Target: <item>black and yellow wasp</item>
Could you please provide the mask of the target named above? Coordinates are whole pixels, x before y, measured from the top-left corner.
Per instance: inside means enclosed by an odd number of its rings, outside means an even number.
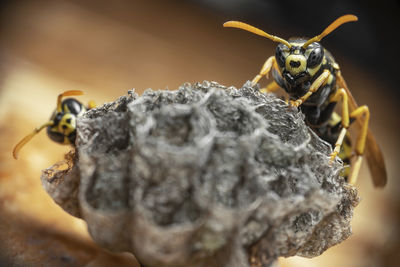
[[[14,147],[13,155],[16,160],[18,158],[18,154],[22,147],[27,143],[38,133],[43,129],[47,127],[47,133],[50,139],[58,143],[65,144],[69,144],[74,145],[76,136],[76,123],[77,117],[82,115],[87,109],[91,109],[95,106],[94,102],[90,101],[87,108],[75,98],[69,98],[62,100],[63,97],[70,96],[82,95],[84,93],[82,91],[74,90],[70,90],[58,95],[57,102],[57,106],[50,119],[50,120],[39,127],[35,128],[34,131],[25,137]]]
[[[274,81],[260,91],[265,92],[272,92],[280,88],[284,89],[289,97],[289,105],[299,108],[304,114],[307,125],[324,140],[330,143],[334,149],[331,155],[332,162],[338,154],[345,163],[350,161],[352,154],[350,136],[347,132],[350,125],[354,122],[360,130],[356,140],[355,149],[356,158],[350,173],[346,174],[349,183],[355,185],[363,157],[365,153],[375,187],[382,187],[386,184],[387,176],[382,153],[374,137],[369,130],[368,126],[370,113],[367,106],[358,106],[351,94],[341,74],[339,66],[329,52],[319,43],[321,39],[346,22],[357,21],[357,17],[353,15],[344,15],[333,22],[320,34],[310,39],[304,38],[292,38],[287,41],[279,37],[271,35],[250,25],[236,21],[229,21],[224,23],[224,27],[230,27],[242,29],[267,38],[278,43],[275,55],[268,58],[259,73],[252,81],[255,86],[263,76],[268,77],[271,70]],[[339,100],[341,104],[341,117],[333,110]]]

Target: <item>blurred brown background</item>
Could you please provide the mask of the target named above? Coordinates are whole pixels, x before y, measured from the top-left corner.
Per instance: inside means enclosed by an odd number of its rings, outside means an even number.
[[[22,151],[18,162],[11,157],[12,148],[22,137],[47,120],[55,106],[57,94],[66,90],[83,90],[87,94],[80,98],[84,103],[91,99],[99,103],[112,101],[133,87],[139,94],[147,88],[160,89],[175,89],[184,82],[214,80],[225,85],[241,86],[247,79],[252,79],[266,59],[274,53],[275,44],[268,40],[242,31],[222,28],[222,23],[227,20],[242,20],[286,39],[295,35],[315,36],[340,15],[351,13],[358,15],[360,22],[345,25],[325,38],[322,42],[335,56],[350,88],[359,103],[368,105],[372,113],[371,126],[384,152],[389,176],[388,185],[382,190],[373,189],[365,163],[358,185],[362,201],[356,209],[353,222],[353,237],[314,259],[296,257],[280,260],[282,266],[395,266],[400,261],[399,228],[400,217],[399,162],[399,144],[398,131],[400,127],[397,84],[399,59],[393,38],[398,33],[399,2],[388,2],[384,5],[372,2],[332,1],[305,1],[219,0],[86,1],[41,1],[9,1],[1,4],[0,35],[0,233],[0,266],[4,263],[19,266],[107,266],[111,262],[126,266],[138,266],[132,256],[111,254],[100,249],[90,239],[84,223],[63,212],[41,188],[40,179],[41,170],[60,160],[69,148],[50,142],[44,132],[35,137]]]

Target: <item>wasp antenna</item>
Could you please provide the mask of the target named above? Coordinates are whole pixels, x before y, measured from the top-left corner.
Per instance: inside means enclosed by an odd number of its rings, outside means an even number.
[[[359,19],[354,15],[348,14],[350,15],[344,15],[342,16],[337,19],[326,28],[321,34],[314,37],[308,40],[302,47],[305,48],[309,45],[314,42],[318,42],[327,35],[337,28],[343,24],[349,22],[356,21]]]
[[[237,21],[228,21],[223,24],[224,27],[228,27],[237,28],[248,31],[253,33],[267,38],[275,42],[278,42],[283,44],[289,47],[290,48],[291,47],[290,43],[283,39],[279,37],[272,35],[269,34],[255,27],[245,23]]]
[[[70,96],[83,95],[84,93],[83,91],[77,90],[68,90],[70,91],[66,91],[61,94],[58,95],[57,102],[57,112],[61,112],[62,110],[61,104],[62,102],[62,98],[66,96]]]
[[[50,126],[54,125],[54,121],[50,121],[44,124],[39,127],[35,128],[33,132],[26,136],[14,147],[13,152],[13,157],[16,159],[18,159],[18,154],[22,147],[27,143],[38,133],[44,128]]]

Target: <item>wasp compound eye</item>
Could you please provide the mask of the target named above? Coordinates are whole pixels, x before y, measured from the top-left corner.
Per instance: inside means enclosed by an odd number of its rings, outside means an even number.
[[[279,66],[279,67],[283,68],[285,66],[285,62],[286,58],[283,50],[283,45],[278,45],[276,49],[276,53],[275,57],[277,62]]]
[[[307,67],[311,68],[315,67],[321,63],[323,59],[324,55],[324,53],[323,49],[319,46],[313,48],[311,52],[308,57],[307,62]]]

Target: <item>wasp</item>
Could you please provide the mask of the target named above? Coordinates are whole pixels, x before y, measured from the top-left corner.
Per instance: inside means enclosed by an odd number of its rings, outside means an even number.
[[[33,132],[24,137],[13,149],[13,157],[17,160],[19,152],[23,146],[31,140],[35,135],[39,133],[42,129],[47,128],[47,134],[51,140],[61,144],[69,144],[74,145],[76,136],[76,123],[77,117],[81,116],[87,109],[90,109],[95,107],[94,101],[90,101],[87,107],[77,100],[73,98],[68,98],[63,100],[63,97],[69,96],[73,96],[82,95],[84,92],[77,90],[70,90],[58,95],[56,109],[51,116],[50,120],[42,125],[34,129]]]
[[[306,124],[322,139],[331,144],[333,150],[330,156],[332,162],[338,155],[345,163],[349,163],[353,155],[351,145],[351,138],[347,129],[354,123],[359,130],[354,149],[356,158],[351,170],[344,174],[349,183],[355,185],[357,177],[365,154],[375,187],[382,187],[386,184],[387,178],[386,170],[382,152],[368,127],[370,114],[367,105],[358,106],[343,78],[338,64],[330,53],[319,43],[322,39],[344,23],[359,20],[355,15],[344,15],[335,20],[320,34],[310,39],[306,38],[291,38],[287,41],[282,38],[269,34],[255,27],[239,21],[229,21],[223,24],[224,27],[230,27],[242,29],[267,38],[278,43],[275,54],[267,59],[259,72],[252,81],[254,87],[264,75],[267,79],[272,71],[273,81],[260,92],[273,92],[281,88],[287,93],[289,105],[300,109],[305,116]],[[341,117],[334,110],[337,102],[341,102]]]

